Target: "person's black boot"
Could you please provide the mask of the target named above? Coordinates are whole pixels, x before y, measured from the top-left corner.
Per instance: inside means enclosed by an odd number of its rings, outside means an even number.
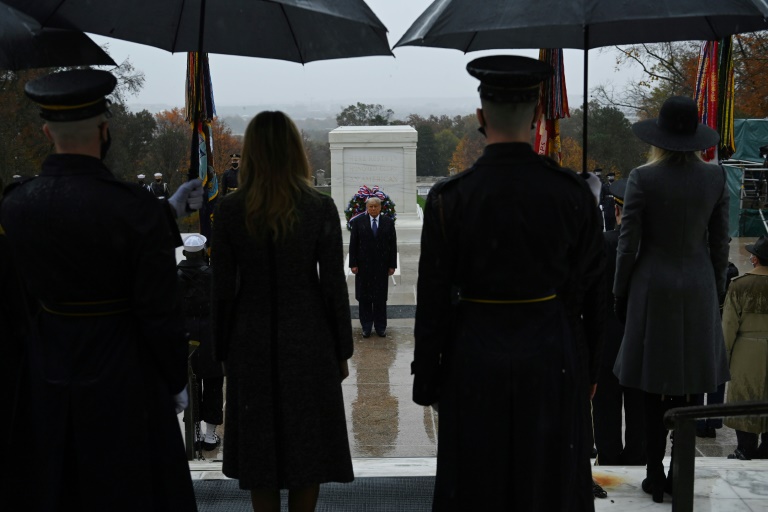
[[[651,494],[654,502],[659,503],[663,503],[663,498],[665,483],[665,478],[663,466],[651,469],[650,466],[647,470],[647,477],[642,482],[641,486],[644,492]]]

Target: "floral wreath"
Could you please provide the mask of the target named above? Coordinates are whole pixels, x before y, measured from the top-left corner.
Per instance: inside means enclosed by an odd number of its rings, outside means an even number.
[[[369,187],[363,184],[349,202],[345,211],[345,215],[347,220],[347,229],[351,231],[350,222],[357,217],[366,213],[366,200],[371,197],[376,197],[380,199],[382,208],[381,213],[390,217],[394,221],[396,221],[395,203],[390,199],[388,195],[381,191],[378,186]]]

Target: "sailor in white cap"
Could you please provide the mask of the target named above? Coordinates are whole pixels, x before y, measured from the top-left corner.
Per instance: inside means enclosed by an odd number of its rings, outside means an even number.
[[[158,198],[166,198],[166,199],[170,197],[170,190],[167,183],[163,183],[163,175],[158,172],[154,174],[154,182],[149,185],[149,190]]]
[[[137,177],[137,183],[143,188],[147,188],[148,190],[148,186],[146,182],[145,181],[146,176],[143,174],[138,174]]]
[[[208,265],[205,236],[198,234],[192,234],[185,239],[183,253],[186,259],[179,262],[177,269],[179,294],[183,299],[183,308],[186,328],[190,335],[190,343],[198,346],[190,358],[193,378],[191,392],[191,399],[196,405],[191,408],[195,429],[196,447],[206,451],[212,451],[219,447],[221,441],[216,431],[217,426],[223,424],[223,372],[222,365],[214,361],[210,331],[210,321],[211,269]]]

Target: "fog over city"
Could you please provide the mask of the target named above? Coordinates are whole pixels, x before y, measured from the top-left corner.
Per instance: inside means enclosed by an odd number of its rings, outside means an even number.
[[[394,57],[381,56],[313,62],[303,65],[292,62],[211,54],[210,62],[214,96],[219,116],[228,117],[237,115],[249,117],[263,109],[281,109],[296,118],[333,118],[344,106],[358,102],[381,104],[395,112],[395,118],[402,118],[411,113],[459,115],[471,113],[477,105],[476,81],[465,72],[466,62],[483,55],[505,53],[538,57],[538,49],[476,52],[465,54],[457,50],[416,47],[404,47],[393,50]],[[155,112],[184,105],[186,54],[174,54],[155,48],[93,35],[98,44],[107,44],[109,53],[119,63],[127,58],[146,78],[142,92],[127,99],[132,110],[146,109]],[[397,42],[410,25],[430,4],[432,0],[367,0],[369,6],[389,30],[388,38],[391,47]],[[593,49],[589,55],[589,88],[606,85],[619,89],[640,75],[639,68],[615,69],[615,49]],[[565,49],[565,67],[569,101],[572,108],[581,106],[583,94],[583,51]]]

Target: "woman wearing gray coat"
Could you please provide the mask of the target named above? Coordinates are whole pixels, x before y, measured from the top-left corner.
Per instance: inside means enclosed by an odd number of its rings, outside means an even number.
[[[663,416],[667,409],[689,405],[691,394],[715,391],[729,376],[719,312],[719,298],[725,294],[725,279],[728,260],[728,199],[723,168],[702,162],[699,151],[718,144],[719,137],[716,131],[699,123],[696,104],[691,98],[671,97],[662,105],[659,118],[635,123],[632,128],[636,136],[652,145],[649,163],[631,171],[627,184],[620,237],[618,245],[614,291],[617,315],[625,321],[625,333],[614,369],[621,385],[645,391],[647,476],[642,487],[657,502],[662,502],[664,492],[672,492],[672,469],[665,481],[663,462],[668,432],[663,424]]]

